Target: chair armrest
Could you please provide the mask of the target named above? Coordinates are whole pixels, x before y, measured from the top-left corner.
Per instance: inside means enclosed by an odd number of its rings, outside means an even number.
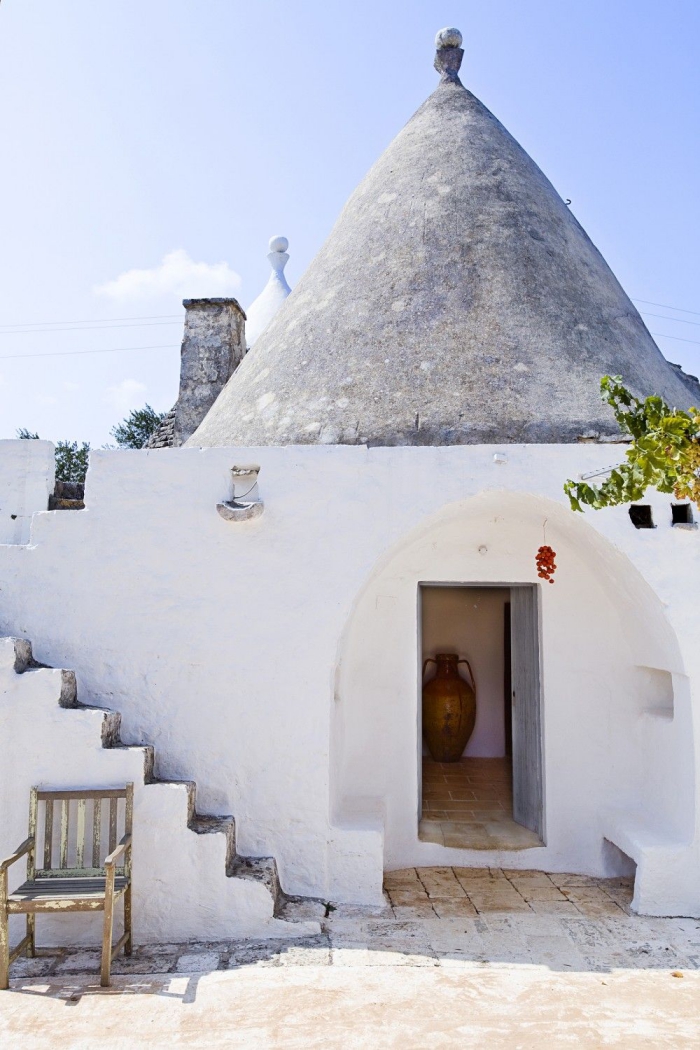
[[[104,867],[106,868],[114,866],[117,859],[129,849],[131,848],[132,836],[130,835],[125,835],[112,853],[108,855],[104,862]]]
[[[31,849],[34,848],[35,842],[34,836],[30,836],[17,848],[13,854],[0,862],[0,871],[5,871],[14,863],[24,855],[30,852]]]

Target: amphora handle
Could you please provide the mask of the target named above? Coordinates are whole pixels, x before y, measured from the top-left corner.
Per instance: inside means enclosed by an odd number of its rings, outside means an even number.
[[[437,661],[433,658],[426,658],[423,663],[422,674],[423,677],[425,673],[425,671],[427,666],[429,662],[437,663]]]
[[[475,679],[470,663],[467,658],[460,658],[457,662],[458,664],[462,663],[466,664],[468,668],[471,681],[472,688],[475,695],[477,691]]]

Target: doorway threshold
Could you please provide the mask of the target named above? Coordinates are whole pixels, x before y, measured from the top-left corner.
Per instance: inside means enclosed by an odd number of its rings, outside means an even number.
[[[419,824],[419,840],[449,847],[476,850],[519,850],[542,846],[542,841],[537,834],[512,819],[512,777],[509,758],[463,758],[453,763],[438,763],[426,756],[423,759],[423,797],[422,818]]]

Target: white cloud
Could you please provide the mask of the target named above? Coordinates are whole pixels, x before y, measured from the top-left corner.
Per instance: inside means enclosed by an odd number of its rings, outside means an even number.
[[[147,388],[144,384],[132,379],[126,379],[117,385],[107,388],[104,399],[108,403],[118,411],[125,414],[136,408],[141,407],[144,401],[144,395]]]
[[[58,400],[55,396],[38,394],[36,397],[36,401],[40,404],[45,406],[49,406],[58,404]]]
[[[70,381],[64,381],[62,385],[64,390],[70,392],[74,392],[80,390],[80,384]]]
[[[115,301],[140,300],[171,295],[181,297],[213,297],[230,294],[240,286],[241,278],[225,261],[213,264],[193,261],[184,249],[176,249],[166,254],[160,264],[150,269],[130,269],[112,280],[93,288],[94,293],[105,296]]]

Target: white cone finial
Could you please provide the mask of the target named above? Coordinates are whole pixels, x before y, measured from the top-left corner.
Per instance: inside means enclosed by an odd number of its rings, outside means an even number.
[[[271,321],[291,291],[284,274],[284,269],[289,258],[287,251],[289,243],[285,236],[276,236],[270,239],[268,259],[272,268],[272,272],[264,289],[247,310],[246,331],[246,343],[249,350]]]

